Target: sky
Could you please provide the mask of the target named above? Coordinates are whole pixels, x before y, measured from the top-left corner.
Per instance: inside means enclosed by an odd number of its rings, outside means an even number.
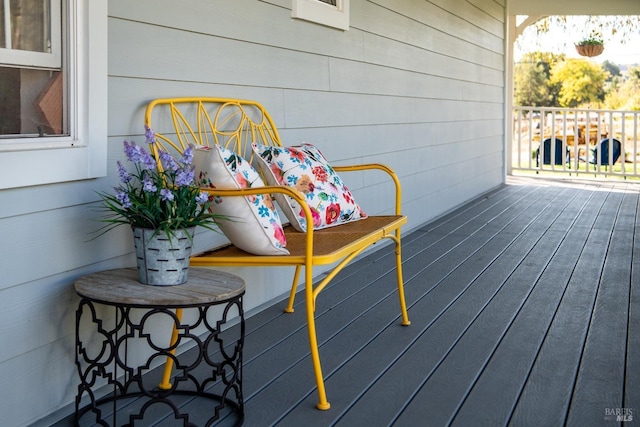
[[[591,29],[583,24],[576,24],[580,27],[569,24],[566,29],[552,28],[548,33],[538,35],[533,27],[529,27],[518,39],[514,47],[514,51],[516,62],[520,59],[522,55],[529,52],[540,51],[556,53],[564,53],[569,58],[583,58],[576,51],[574,45],[577,41],[590,34]],[[622,43],[620,36],[611,37],[605,29],[603,33],[605,44],[604,52],[600,55],[590,59],[599,63],[608,60],[618,65],[627,65],[640,64],[640,29],[630,35],[626,43]]]

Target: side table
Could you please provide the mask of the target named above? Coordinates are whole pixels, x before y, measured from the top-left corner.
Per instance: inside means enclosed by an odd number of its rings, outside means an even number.
[[[242,354],[245,326],[242,300],[245,290],[245,282],[235,275],[208,269],[190,267],[188,282],[174,286],[151,286],[138,283],[136,268],[103,271],[82,277],[75,282],[75,290],[81,298],[76,314],[76,364],[80,378],[76,400],[75,425],[140,425],[163,419],[176,420],[187,426],[212,424],[223,418],[226,425],[243,423]],[[236,316],[239,321],[230,325],[227,319]],[[189,349],[176,356],[175,349]],[[98,390],[108,393],[102,397],[97,397]]]

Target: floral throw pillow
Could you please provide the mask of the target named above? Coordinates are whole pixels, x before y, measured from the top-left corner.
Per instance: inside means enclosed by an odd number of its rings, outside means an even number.
[[[247,252],[259,255],[278,255],[289,254],[286,248],[286,241],[279,216],[270,195],[254,195],[243,197],[215,197],[211,208],[214,214],[224,215],[226,219],[219,222],[220,229],[235,246]],[[265,186],[258,173],[249,163],[231,150],[216,145],[212,147],[197,147],[194,151],[193,163],[195,167],[195,175],[199,186],[203,187],[223,189],[236,189]]]
[[[320,229],[366,218],[367,216],[353,198],[352,194],[321,153],[314,145],[306,143],[293,147],[275,147],[261,145],[254,143],[252,147],[257,156],[260,167],[268,184],[273,185],[287,185],[295,188],[306,195],[306,201],[312,212],[314,229]],[[299,231],[306,231],[306,226],[304,212],[298,202],[288,196],[276,193],[275,198],[294,228]]]

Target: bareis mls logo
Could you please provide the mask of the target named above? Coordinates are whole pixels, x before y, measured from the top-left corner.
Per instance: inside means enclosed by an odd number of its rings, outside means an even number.
[[[605,408],[605,421],[628,422],[633,421],[633,409],[629,408]]]

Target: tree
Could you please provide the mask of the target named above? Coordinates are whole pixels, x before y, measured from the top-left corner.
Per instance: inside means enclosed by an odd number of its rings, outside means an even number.
[[[628,78],[622,83],[612,88],[607,95],[605,99],[606,108],[626,110],[640,110],[640,67],[633,67],[628,70]]]
[[[593,103],[598,105],[604,98],[604,83],[606,76],[606,72],[602,70],[599,66],[589,61],[581,59],[571,59],[558,63],[551,69],[551,83],[561,85],[558,102],[559,106],[572,108],[582,106],[587,106]]]
[[[636,81],[636,86],[628,82],[631,78],[616,64],[605,60],[599,70],[592,59],[590,66],[586,60],[578,59],[562,63],[564,56],[557,61],[546,61],[544,56],[555,56],[551,53],[531,52],[531,48],[535,46],[562,52],[566,51],[588,34],[600,34],[606,44],[615,42],[623,44],[640,30],[640,16],[565,16],[529,17],[519,16],[517,19],[516,58],[521,57],[515,65],[514,72],[514,101],[515,105],[578,107],[592,105],[598,107],[636,109],[640,108],[640,95],[636,96],[640,88],[640,79]],[[551,37],[552,29],[566,33],[561,37]],[[606,104],[602,105],[606,95]],[[542,84],[546,88],[538,88]]]
[[[549,106],[551,101],[547,83],[548,82],[541,64],[521,63],[516,65],[514,79],[514,101],[517,106]]]
[[[553,66],[559,62],[564,60],[564,55],[557,55],[546,52],[532,52],[524,55],[521,62],[516,64],[514,72],[514,101],[515,105],[524,106],[538,106],[540,107],[557,106],[557,98],[560,86],[550,83],[550,72]]]
[[[602,64],[602,66],[603,70],[607,72],[608,74],[606,82],[610,82],[616,77],[617,77],[621,76],[621,72],[619,67],[617,64],[613,63],[608,60],[605,60]]]

